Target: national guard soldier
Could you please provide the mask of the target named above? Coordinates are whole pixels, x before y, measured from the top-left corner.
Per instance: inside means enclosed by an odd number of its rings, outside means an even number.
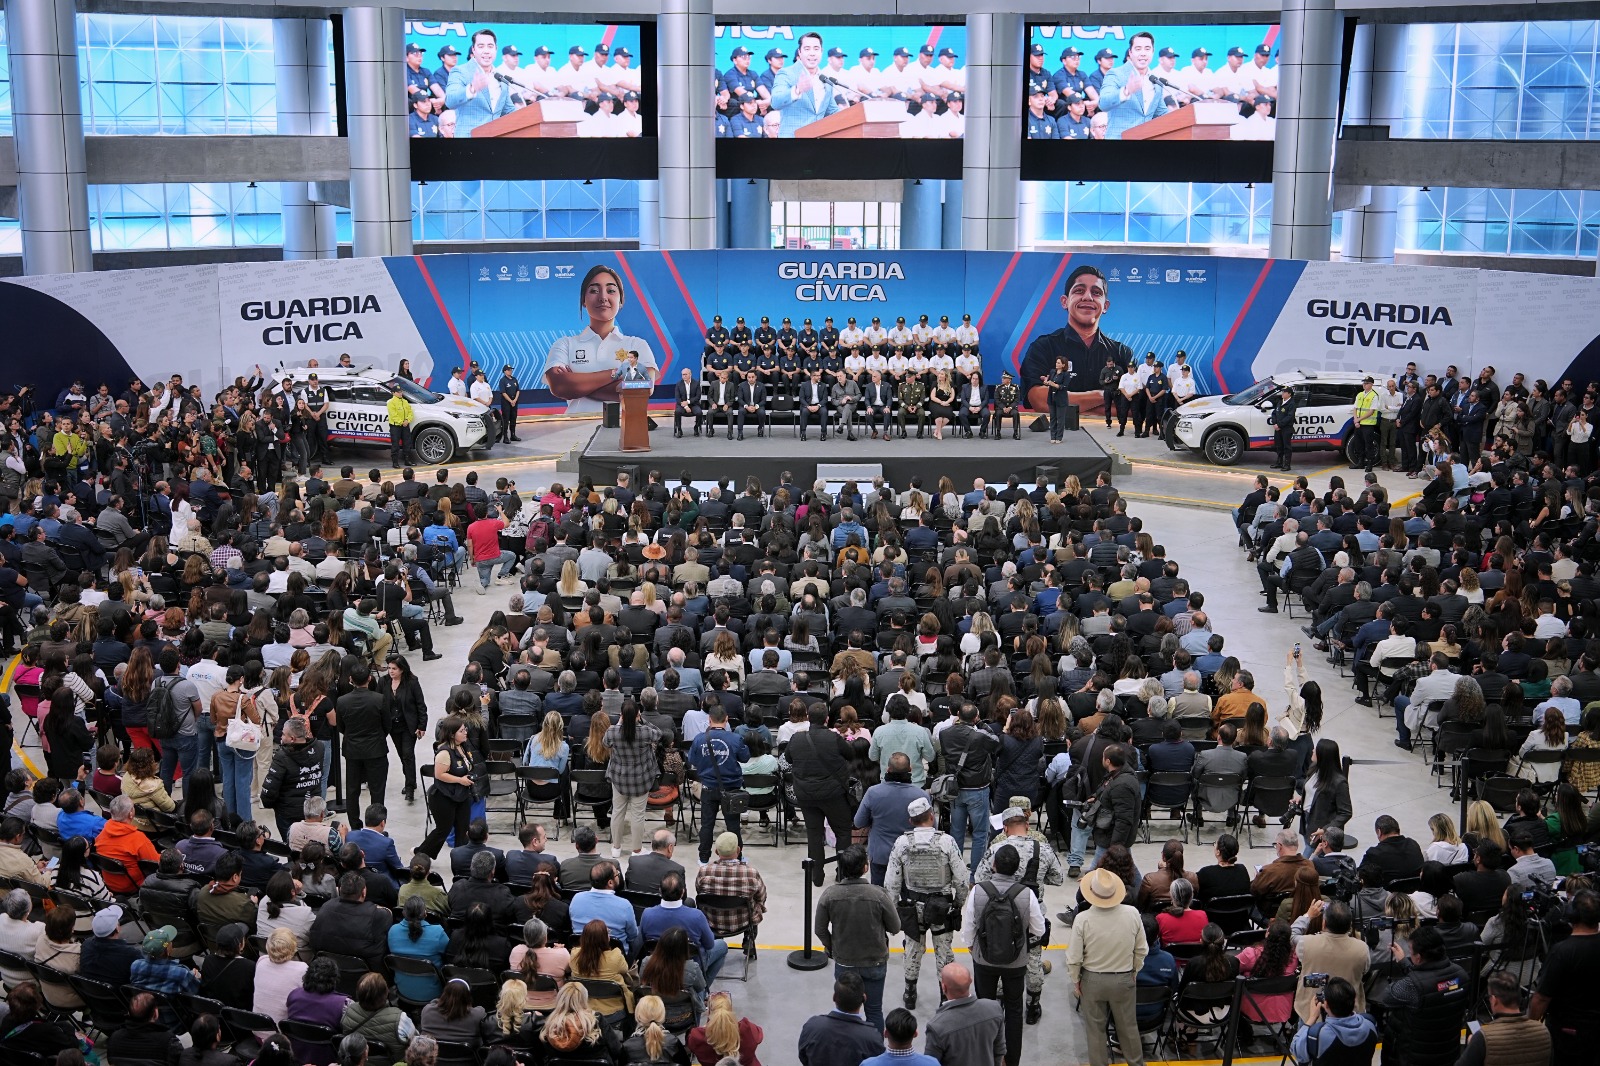
[[[889,361],[886,353],[888,346],[871,349],[864,360],[864,371],[869,378],[872,373],[886,374],[888,370]]]
[[[729,332],[723,325],[722,315],[718,314],[713,317],[713,323],[706,333],[705,338],[708,348],[723,349],[729,341]]]
[[[1290,470],[1297,411],[1297,405],[1292,388],[1285,387],[1274,397],[1267,421],[1274,429],[1275,461],[1272,468],[1286,471]]]
[[[755,369],[759,382],[763,387],[765,396],[770,399],[775,396],[780,379],[779,374],[779,362],[777,357],[771,350],[765,350],[757,354]]]
[[[727,428],[727,439],[732,439],[734,434],[734,412],[737,402],[737,387],[730,379],[728,369],[722,368],[717,371],[706,398],[706,412],[703,420],[707,437],[714,437],[719,415],[724,421]]]
[[[722,91],[727,93],[731,106],[736,108],[747,99],[753,102],[760,102],[756,92],[757,76],[749,72],[750,60],[753,53],[741,46],[734,49],[731,55],[733,67],[724,73],[721,85]]]
[[[698,437],[701,432],[703,412],[700,400],[700,386],[687,366],[681,370],[681,380],[674,388],[674,436],[679,438],[683,437],[682,422],[686,415],[693,419],[693,434]]]
[[[870,324],[864,332],[866,342],[874,346],[887,343],[888,338],[887,332],[883,327],[879,316],[873,316]]]
[[[859,328],[855,316],[850,316],[844,329],[836,338],[836,343],[848,347],[855,347],[862,343],[865,337],[864,331]],[[827,345],[826,339],[823,344]]]
[[[908,417],[916,420],[918,439],[922,439],[925,433],[927,414],[926,410],[927,388],[921,373],[909,372],[898,390],[899,407],[897,421],[900,439],[905,439],[907,435],[906,424]]]
[[[955,340],[958,344],[975,352],[979,343],[979,334],[977,329],[972,323],[971,313],[963,314],[961,324],[955,328]]]
[[[897,347],[912,342],[912,331],[907,327],[905,318],[901,316],[896,319],[896,325],[888,330],[888,343]]]
[[[910,364],[906,347],[902,346],[894,349],[885,360],[884,372],[889,383],[896,388],[905,380]]]
[[[1027,797],[1012,796],[1007,809],[992,820],[1003,832],[991,842],[973,877],[974,883],[981,883],[992,877],[994,857],[1001,847],[1012,846],[1020,859],[1017,880],[1027,886],[1042,903],[1042,886],[1064,884],[1065,872],[1059,857],[1041,833],[1030,829],[1031,802]],[[1037,940],[1029,938],[1027,971],[1025,981],[1027,993],[1025,1020],[1030,1025],[1039,1022],[1042,1012],[1040,998],[1047,966],[1041,953],[1051,936],[1048,918],[1043,936]]]
[[[1020,414],[1019,410],[1020,392],[1010,371],[1003,371],[1000,385],[995,388],[992,401],[994,435],[997,440],[1001,438],[1003,418],[1010,416],[1013,430],[1013,439],[1020,440]]]
[[[848,441],[853,442],[857,439],[854,434],[854,420],[855,412],[861,400],[861,389],[856,379],[849,375],[841,366],[830,389],[830,402],[838,414],[838,426],[845,432]]]
[[[813,326],[812,319],[808,317],[803,320],[802,327],[797,336],[798,353],[802,356],[817,350],[819,343],[819,334]]]
[[[874,370],[869,373],[869,382],[863,391],[863,404],[867,422],[871,428],[871,436],[873,440],[879,439],[879,426],[881,426],[883,440],[891,439],[890,417],[894,392],[893,387],[885,381],[881,371]]]
[[[839,344],[840,332],[834,325],[834,320],[831,315],[825,317],[823,325],[819,335],[819,346],[830,346]]]
[[[905,938],[904,966],[906,1010],[916,1009],[917,986],[930,933],[938,971],[954,961],[953,942],[968,889],[967,866],[953,838],[936,828],[934,807],[928,797],[920,796],[908,802],[907,811],[912,826],[895,841],[889,858],[884,887],[896,902]]]
[[[912,327],[912,339],[914,344],[920,347],[924,347],[932,341],[933,331],[927,314],[923,314],[916,325]]]
[[[730,333],[730,340],[734,343],[750,343],[752,335],[744,316],[738,316],[734,326]]]
[[[743,441],[746,422],[752,419],[757,423],[757,437],[764,437],[769,418],[766,398],[767,394],[765,388],[759,383],[756,371],[752,369],[746,373],[738,391],[738,439]]]
[[[796,355],[779,355],[778,362],[778,374],[783,394],[791,398],[797,397],[800,383],[803,379],[804,372],[802,359]],[[806,360],[808,361],[815,356],[807,355]],[[771,394],[776,397],[778,392]]]
[[[794,351],[797,346],[798,335],[792,325],[791,317],[785,316],[781,321],[780,327],[777,332],[777,347],[779,351],[785,350]]]
[[[1027,99],[1026,134],[1028,139],[1058,140],[1057,128],[1055,119],[1045,111],[1048,92],[1044,81],[1035,81],[1029,88],[1029,95]]]
[[[753,336],[755,343],[764,347],[776,345],[777,334],[771,325],[769,316],[763,314]]]

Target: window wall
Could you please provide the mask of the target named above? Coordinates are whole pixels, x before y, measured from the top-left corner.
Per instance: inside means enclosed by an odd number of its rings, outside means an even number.
[[[454,242],[556,240],[637,240],[639,232],[637,182],[605,179],[591,181],[484,181],[412,183],[413,237],[418,242]]]
[[[896,249],[900,247],[900,203],[889,203],[848,201],[836,202],[785,201],[773,203],[771,209],[773,247],[783,249]]]

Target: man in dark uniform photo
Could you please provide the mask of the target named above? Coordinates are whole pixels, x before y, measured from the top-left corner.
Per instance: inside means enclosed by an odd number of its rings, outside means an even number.
[[[733,344],[750,343],[752,336],[743,316],[738,316],[734,327],[729,335],[729,339]]]
[[[712,326],[707,330],[705,339],[707,346],[720,350],[729,342],[729,332],[723,325],[722,315],[714,315]]]
[[[520,384],[510,364],[504,366],[501,378],[497,387],[497,399],[501,415],[500,442],[521,441],[515,432],[518,416],[518,403],[520,396]]]
[[[1297,406],[1292,389],[1285,386],[1274,399],[1268,417],[1268,423],[1274,427],[1275,461],[1272,469],[1290,470]]]
[[[774,346],[778,335],[771,325],[769,316],[763,315],[758,326],[754,332],[753,338],[756,344],[763,347]]]
[[[1104,365],[1100,368],[1098,380],[1102,393],[1106,428],[1111,427],[1119,393],[1118,386],[1123,370],[1115,353],[1107,351]]]
[[[1027,404],[1032,410],[1044,412],[1051,406],[1051,396],[1045,380],[1054,377],[1056,358],[1065,358],[1073,375],[1073,390],[1084,391],[1099,387],[1099,369],[1112,357],[1119,367],[1132,362],[1132,351],[1124,344],[1108,337],[1100,330],[1100,321],[1110,307],[1108,283],[1099,267],[1084,265],[1071,270],[1060,301],[1069,318],[1066,326],[1032,339],[1020,367],[1021,384],[1026,390]]]
[[[921,377],[909,375],[899,387],[899,407],[897,418],[899,437],[904,440],[907,435],[906,424],[908,417],[916,419],[917,439],[923,439],[925,431],[927,416],[926,408],[927,388]]]

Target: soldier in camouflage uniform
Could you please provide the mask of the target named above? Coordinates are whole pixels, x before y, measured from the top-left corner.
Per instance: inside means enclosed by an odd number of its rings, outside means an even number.
[[[1059,857],[1042,834],[1030,828],[1032,805],[1028,797],[1012,796],[1007,809],[998,818],[1003,832],[992,841],[974,876],[975,884],[992,877],[993,858],[1000,847],[1010,845],[1016,847],[1020,862],[1017,879],[1031,889],[1042,902],[1042,885],[1064,885],[1065,871]],[[1030,941],[1026,977],[1027,1000],[1025,1014],[1027,1024],[1036,1024],[1043,1014],[1040,999],[1048,965],[1041,953],[1051,937],[1050,924],[1047,918],[1044,936],[1037,941]],[[1031,841],[1033,848],[1026,847],[1023,841]]]
[[[907,805],[912,827],[897,839],[889,857],[885,888],[897,903],[905,936],[904,963],[905,988],[904,999],[906,1009],[915,1009],[918,983],[928,938],[931,933],[938,970],[954,961],[953,941],[968,890],[968,866],[953,838],[935,827],[935,811],[928,798],[919,796]]]
[[[916,421],[918,439],[923,438],[927,419],[927,386],[920,377],[909,376],[900,386],[898,390],[899,409],[897,415],[897,422],[900,438],[904,439],[907,435],[906,425],[908,416],[914,417]]]
[[[1020,388],[1015,384],[1011,372],[1007,371],[1002,373],[1002,381],[995,389],[993,396],[993,428],[994,436],[997,440],[1001,438],[1003,421],[1008,415],[1012,422],[1013,438],[1020,440],[1020,415],[1019,410]]]

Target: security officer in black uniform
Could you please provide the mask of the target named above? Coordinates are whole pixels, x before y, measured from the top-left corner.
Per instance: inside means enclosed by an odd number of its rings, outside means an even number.
[[[1159,429],[1171,399],[1170,383],[1160,363],[1156,362],[1145,383],[1145,417],[1142,431],[1136,432],[1136,436],[1148,437]]]
[[[733,360],[733,368],[735,380],[742,382],[747,374],[755,370],[757,359],[757,354],[750,344],[741,344]]]
[[[731,343],[728,347],[712,352],[708,352],[705,359],[705,370],[708,376],[713,376],[721,372],[731,370],[734,362],[733,354],[727,349],[731,347],[736,354],[738,347]]]
[[[823,375],[824,381],[830,383],[838,379],[843,370],[844,362],[844,357],[840,349],[833,347],[826,347],[818,359],[818,365]]]
[[[1285,387],[1272,399],[1272,407],[1268,414],[1267,421],[1274,429],[1275,461],[1272,469],[1290,471],[1297,411],[1297,405],[1292,388]]]
[[[1011,371],[1003,371],[1000,385],[995,388],[992,399],[994,437],[998,440],[1001,436],[1003,419],[1009,417],[1012,423],[1013,439],[1020,440],[1020,388],[1015,384]]]
[[[518,404],[521,388],[512,366],[508,364],[503,367],[502,377],[498,383],[496,391],[498,405],[501,413],[500,442],[510,442],[521,441],[515,432],[518,416]]]
[[[777,361],[778,382],[783,390],[781,394],[791,398],[797,397],[800,382],[804,379],[805,371],[802,358],[796,355],[779,354]],[[781,393],[774,391],[771,395],[775,398]],[[807,355],[806,361],[814,357]]]
[[[819,344],[819,334],[813,327],[812,319],[808,317],[804,319],[802,327],[797,336],[798,355],[803,356],[810,352],[816,350]]]
[[[432,78],[430,72],[421,68],[421,58],[425,53],[425,48],[410,42],[405,48],[406,64],[406,80],[408,99],[408,107],[414,106],[418,99],[432,99],[431,84]]]
[[[722,315],[718,314],[713,317],[713,325],[707,330],[705,338],[708,347],[721,350],[726,346],[729,340],[729,332],[723,325]]]
[[[730,333],[730,340],[735,344],[751,342],[752,337],[751,332],[743,316],[737,316],[735,325]]]
[[[823,326],[819,334],[819,345],[837,346],[839,339],[839,330],[835,327],[833,316],[827,316],[824,320]]]
[[[769,316],[763,315],[754,333],[754,340],[756,344],[763,347],[776,345],[777,333],[771,326]]]
[[[786,349],[792,351],[797,348],[798,335],[792,325],[791,317],[785,316],[781,321],[780,327],[777,332],[777,349],[781,351]]]
[[[770,398],[776,395],[776,390],[780,380],[778,356],[769,350],[764,350],[757,354],[755,365],[758,381],[763,388],[766,396]]]
[[[1105,424],[1107,428],[1111,427],[1114,412],[1120,395],[1118,386],[1122,373],[1122,367],[1119,363],[1116,353],[1107,351],[1104,364],[1099,371],[1098,383],[1102,391],[1105,417]]]

